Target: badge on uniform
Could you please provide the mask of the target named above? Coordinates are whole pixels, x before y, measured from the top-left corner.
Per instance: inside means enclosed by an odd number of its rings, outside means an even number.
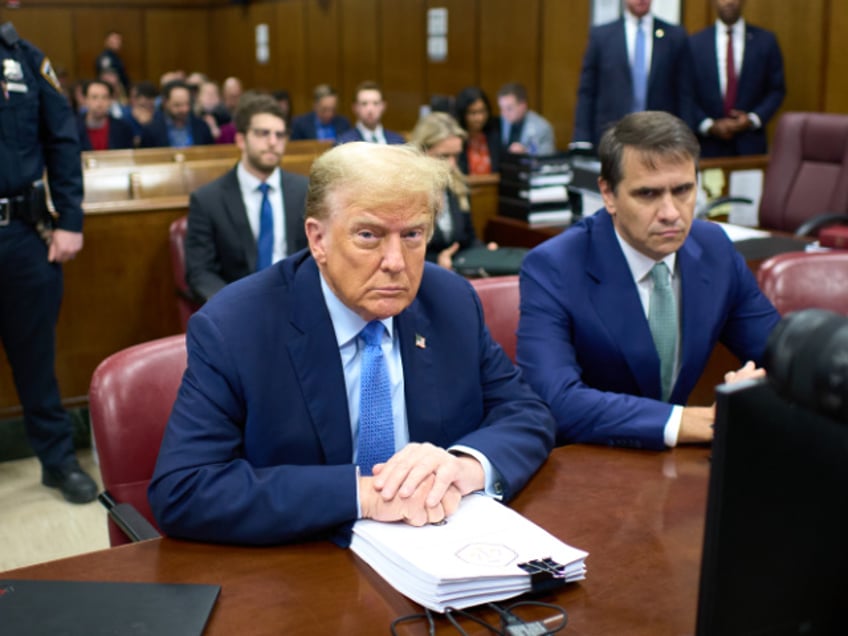
[[[45,80],[55,88],[59,93],[63,92],[59,79],[55,72],[49,59],[45,57],[41,64],[40,71]]]
[[[8,58],[3,60],[3,76],[6,81],[15,82],[23,80],[23,72],[21,64],[16,60]]]

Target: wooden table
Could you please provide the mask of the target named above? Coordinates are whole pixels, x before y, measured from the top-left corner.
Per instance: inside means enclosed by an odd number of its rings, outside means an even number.
[[[583,446],[558,448],[512,506],[567,543],[589,551],[587,579],[537,599],[564,605],[570,615],[566,634],[573,636],[654,636],[694,634],[703,526],[709,467],[707,448],[680,448],[661,453]],[[393,590],[351,552],[325,542],[267,548],[232,547],[159,539],[4,572],[0,578],[216,583],[223,587],[207,629],[207,634],[285,634],[289,635],[342,634],[347,636],[385,634],[392,619],[419,611],[419,607]],[[419,621],[399,633],[426,634],[425,625]],[[438,619],[438,634],[456,634],[444,619]],[[468,633],[489,633],[466,620]],[[493,621],[493,613],[477,609],[474,614]]]

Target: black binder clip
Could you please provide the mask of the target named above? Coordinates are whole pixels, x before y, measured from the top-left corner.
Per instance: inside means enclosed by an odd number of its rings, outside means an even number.
[[[566,577],[565,566],[556,562],[550,556],[543,559],[536,559],[518,564],[519,567],[530,575],[532,592],[545,592],[560,587],[566,583]]]

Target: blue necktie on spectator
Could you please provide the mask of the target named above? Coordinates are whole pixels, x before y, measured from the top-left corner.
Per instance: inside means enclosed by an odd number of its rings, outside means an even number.
[[[650,296],[649,304],[649,325],[660,362],[660,375],[662,391],[662,400],[667,401],[670,396],[672,388],[672,381],[675,365],[675,352],[678,330],[677,310],[676,301],[670,282],[669,269],[663,261],[655,264],[651,271],[653,286]]]
[[[391,392],[387,368],[381,345],[382,338],[385,328],[381,322],[375,320],[368,323],[359,334],[366,344],[361,354],[361,374],[358,443],[358,464],[362,475],[371,475],[374,464],[387,461],[394,453],[394,426],[392,413]]]
[[[645,110],[646,105],[647,85],[646,52],[645,34],[643,28],[643,22],[641,18],[637,22],[632,74],[633,90],[633,112],[637,112]]]
[[[259,233],[257,241],[257,256],[256,271],[259,271],[271,265],[272,261],[274,242],[274,235],[273,214],[269,196],[270,184],[263,182],[258,186],[258,190],[262,193],[262,198],[260,210],[260,214]]]

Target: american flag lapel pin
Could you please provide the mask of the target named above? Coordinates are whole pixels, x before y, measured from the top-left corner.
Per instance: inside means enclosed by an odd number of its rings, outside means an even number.
[[[415,346],[420,349],[426,349],[426,341],[425,337],[421,335],[416,333],[415,336]]]

